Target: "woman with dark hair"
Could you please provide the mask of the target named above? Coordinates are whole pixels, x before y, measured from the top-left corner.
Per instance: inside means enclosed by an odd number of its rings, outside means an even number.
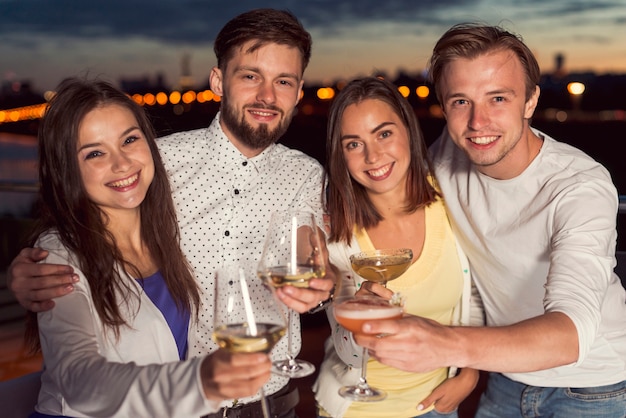
[[[455,240],[441,196],[437,189],[427,151],[416,116],[410,105],[392,83],[372,77],[352,81],[337,96],[330,109],[328,129],[326,170],[327,184],[327,208],[330,224],[329,247],[330,261],[344,273],[337,295],[372,292],[387,298],[399,291],[405,299],[405,312],[430,318],[444,324],[468,324],[471,287],[467,263]],[[442,368],[426,373],[408,373],[382,364],[370,357],[367,367],[367,377],[372,386],[385,390],[389,395],[382,402],[352,402],[339,396],[337,391],[340,386],[355,384],[358,380],[362,348],[356,346],[350,333],[337,324],[330,309],[328,314],[332,332],[326,346],[326,354],[315,388],[320,416],[345,417],[389,417],[440,416],[455,416],[459,404],[474,388],[478,379],[477,371],[469,369],[459,371]],[[363,279],[352,272],[349,256],[361,251],[388,248],[410,248],[413,252],[412,265],[400,277],[387,283],[387,287]]]
[[[270,361],[266,354],[235,355],[219,350],[212,355],[182,361],[187,355],[187,336],[191,318],[196,318],[201,295],[191,269],[179,246],[179,231],[168,178],[158,150],[152,128],[142,108],[126,95],[106,82],[68,79],[61,84],[43,118],[39,132],[40,217],[33,236],[33,244],[49,252],[46,263],[71,265],[80,278],[71,294],[56,300],[54,309],[37,314],[29,323],[27,338],[33,348],[42,350],[44,361],[42,384],[34,417],[51,416],[199,416],[218,410],[220,400],[254,395],[270,375]]]

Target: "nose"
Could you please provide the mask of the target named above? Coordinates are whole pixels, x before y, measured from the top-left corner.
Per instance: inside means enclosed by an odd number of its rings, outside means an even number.
[[[117,172],[122,172],[127,170],[132,165],[132,161],[130,157],[123,152],[117,152],[112,155],[112,171]]]
[[[474,130],[479,130],[484,127],[488,126],[490,121],[488,111],[484,105],[474,104],[472,107],[469,122],[469,127]]]
[[[369,164],[376,163],[379,159],[383,152],[382,146],[376,142],[370,144],[365,147],[365,161]]]
[[[276,96],[274,86],[272,82],[268,81],[263,81],[259,86],[257,93],[257,98],[256,96],[257,101],[267,104],[273,104],[276,100]]]

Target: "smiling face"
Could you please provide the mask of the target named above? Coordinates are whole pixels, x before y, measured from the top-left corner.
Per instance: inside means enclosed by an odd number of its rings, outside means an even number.
[[[81,123],[78,132],[77,155],[82,181],[89,198],[108,214],[121,210],[137,210],[144,199],[154,176],[154,163],[146,137],[139,127],[136,119],[130,109],[117,105],[104,105],[96,108],[86,114]]]
[[[267,147],[277,141],[286,131],[290,123],[296,106],[299,100],[303,83],[302,76],[302,60],[300,51],[294,47],[270,43],[250,52],[247,50],[255,41],[250,41],[242,46],[225,65],[225,69],[214,68],[211,73],[211,87],[214,92],[222,97],[221,112],[221,126],[228,137],[243,154],[250,157],[260,153]]]
[[[525,75],[519,59],[509,50],[495,50],[472,59],[458,58],[450,62],[442,72],[441,95],[449,133],[452,139],[466,154],[479,171],[489,176],[500,179],[512,178],[519,174],[528,166],[539,150],[541,141],[530,129],[529,121],[535,109],[539,95],[538,87],[529,99],[525,100]]]
[[[405,196],[406,190],[407,173],[410,163],[410,149],[408,131],[400,118],[386,102],[374,99],[367,99],[360,102],[347,106],[341,119],[341,142],[344,158],[351,176],[366,189],[369,195],[390,193],[397,193],[401,196]]]

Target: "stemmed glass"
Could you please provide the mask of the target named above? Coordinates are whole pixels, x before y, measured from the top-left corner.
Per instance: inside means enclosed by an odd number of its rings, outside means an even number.
[[[365,251],[351,255],[350,260],[352,268],[358,275],[369,281],[377,282],[386,287],[386,283],[402,275],[410,266],[412,262],[413,254],[412,250],[407,248],[399,248],[397,249],[384,249]]]
[[[403,310],[402,304],[396,301],[390,301],[374,295],[355,295],[351,296],[344,296],[336,298],[333,302],[333,313],[334,317],[339,324],[354,334],[361,332],[361,328],[364,322],[369,320],[390,319],[398,319],[402,317]],[[344,386],[339,389],[339,394],[343,397],[356,401],[371,402],[384,400],[387,395],[385,391],[373,387],[368,384],[366,377],[366,373],[368,357],[366,348],[363,348],[361,373],[357,384],[350,386]]]
[[[258,352],[269,353],[285,333],[287,322],[279,301],[275,296],[274,289],[264,284],[254,277],[249,283],[242,268],[235,266],[228,266],[217,270],[215,280],[215,310],[213,338],[220,347],[234,353],[251,353]],[[262,386],[259,393],[264,417],[270,418],[269,406]]]
[[[300,211],[280,211],[272,214],[262,254],[257,270],[258,275],[267,283],[275,287],[280,287],[288,285],[303,288],[309,287],[309,282],[312,278],[323,277],[326,271],[325,261],[321,253],[323,236],[312,213]],[[273,372],[279,375],[291,378],[303,377],[313,373],[316,369],[311,363],[295,358],[292,351],[292,332],[291,328],[292,312],[288,308],[288,354],[286,359],[275,362]]]

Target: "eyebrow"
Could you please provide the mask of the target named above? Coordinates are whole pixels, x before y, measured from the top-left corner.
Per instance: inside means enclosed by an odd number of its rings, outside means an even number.
[[[376,132],[389,125],[396,125],[395,123],[390,121],[385,121],[387,122],[383,122],[375,127],[369,132],[372,133],[372,134]],[[341,141],[343,141],[349,139],[354,139],[359,137],[358,135],[354,135],[349,134],[345,135],[341,135]]]
[[[516,96],[515,90],[513,89],[507,88],[503,88],[501,89],[497,89],[486,92],[485,96],[490,96],[499,95],[510,94]],[[458,92],[447,95],[445,99],[447,100],[455,98],[465,98],[469,97],[465,94],[461,92]]]
[[[244,66],[237,66],[234,71],[235,73],[244,71],[248,71],[253,72],[259,74],[263,74],[259,67]],[[300,76],[296,73],[292,73],[284,72],[279,74],[277,78],[291,78],[297,81],[300,81]]]
[[[138,126],[132,126],[122,132],[119,138],[123,138],[123,137],[136,130],[142,131],[141,130]],[[85,144],[80,147],[79,147],[77,151],[79,152],[84,149],[98,146],[101,143],[95,142],[93,143],[89,143]]]

